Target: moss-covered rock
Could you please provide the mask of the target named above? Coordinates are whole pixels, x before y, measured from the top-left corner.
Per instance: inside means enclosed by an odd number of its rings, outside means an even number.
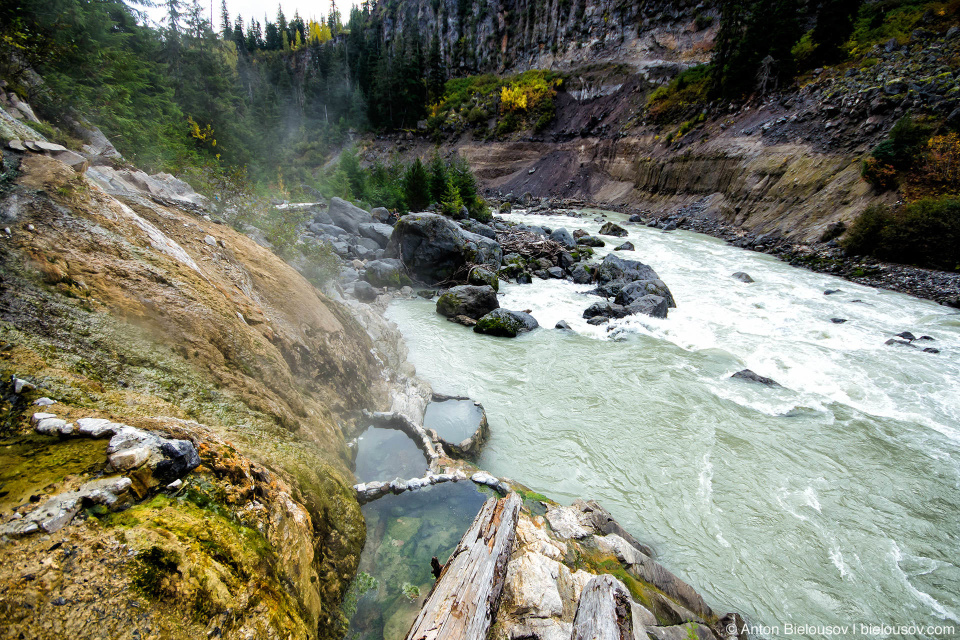
[[[530,331],[540,326],[530,314],[499,308],[481,317],[474,327],[474,332],[501,337],[515,337],[521,333]]]

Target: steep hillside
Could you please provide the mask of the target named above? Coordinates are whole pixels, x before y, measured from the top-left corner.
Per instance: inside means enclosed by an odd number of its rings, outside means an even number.
[[[6,537],[0,548],[0,616],[4,621],[1,637],[168,637],[231,635],[338,638],[344,621],[338,606],[357,564],[366,533],[354,492],[343,430],[357,410],[386,407],[386,378],[370,337],[345,308],[327,298],[276,256],[228,227],[143,194],[112,197],[82,173],[46,155],[5,151],[0,252],[0,370],[3,382],[1,526]],[[170,484],[170,463],[116,458],[119,443],[82,436],[73,425],[109,423],[181,441],[179,447],[199,452],[199,468]],[[114,498],[85,497],[74,523],[71,492],[101,478],[121,480],[133,470]],[[60,437],[34,434],[35,411],[56,416]],[[55,522],[34,518],[38,512],[59,509]],[[102,423],[78,423],[84,417],[104,419]]]

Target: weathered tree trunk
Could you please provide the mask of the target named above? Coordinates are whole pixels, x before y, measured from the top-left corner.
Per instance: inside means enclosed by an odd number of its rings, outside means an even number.
[[[611,575],[598,575],[590,580],[583,589],[576,613],[571,640],[633,640],[634,636],[631,601],[630,595],[622,584]]]
[[[407,636],[407,640],[485,640],[496,611],[516,533],[516,526],[522,501],[515,492],[505,498],[499,499],[492,498],[486,502],[444,567],[439,579]]]

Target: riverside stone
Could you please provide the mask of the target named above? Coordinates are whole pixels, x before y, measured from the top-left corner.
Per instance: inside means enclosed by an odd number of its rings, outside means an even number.
[[[566,228],[561,227],[552,231],[549,237],[560,244],[567,249],[575,249],[577,245],[577,241],[573,236]]]
[[[387,224],[375,222],[376,223],[360,223],[358,226],[360,236],[374,240],[381,249],[386,247],[393,232],[393,227]]]
[[[411,281],[409,277],[405,274],[402,263],[398,259],[383,258],[378,260],[374,260],[367,263],[364,279],[375,287],[389,287],[398,288],[408,285]]]
[[[539,325],[535,318],[527,313],[498,308],[480,318],[474,328],[474,332],[501,337],[515,337],[520,334],[536,329]]]
[[[463,315],[473,319],[478,320],[499,307],[496,293],[492,287],[488,285],[479,286],[471,285],[461,285],[450,289],[439,297],[436,306],[437,313],[449,318]]]

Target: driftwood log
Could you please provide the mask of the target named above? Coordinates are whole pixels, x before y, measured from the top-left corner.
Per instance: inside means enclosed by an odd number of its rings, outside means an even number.
[[[610,575],[598,575],[590,580],[583,589],[576,613],[571,640],[634,640],[634,624],[630,596],[623,584]]]
[[[493,620],[504,583],[507,565],[515,539],[516,527],[522,501],[515,492],[502,499],[491,498],[485,504],[444,567],[439,579],[407,635],[407,640],[485,640]]]

